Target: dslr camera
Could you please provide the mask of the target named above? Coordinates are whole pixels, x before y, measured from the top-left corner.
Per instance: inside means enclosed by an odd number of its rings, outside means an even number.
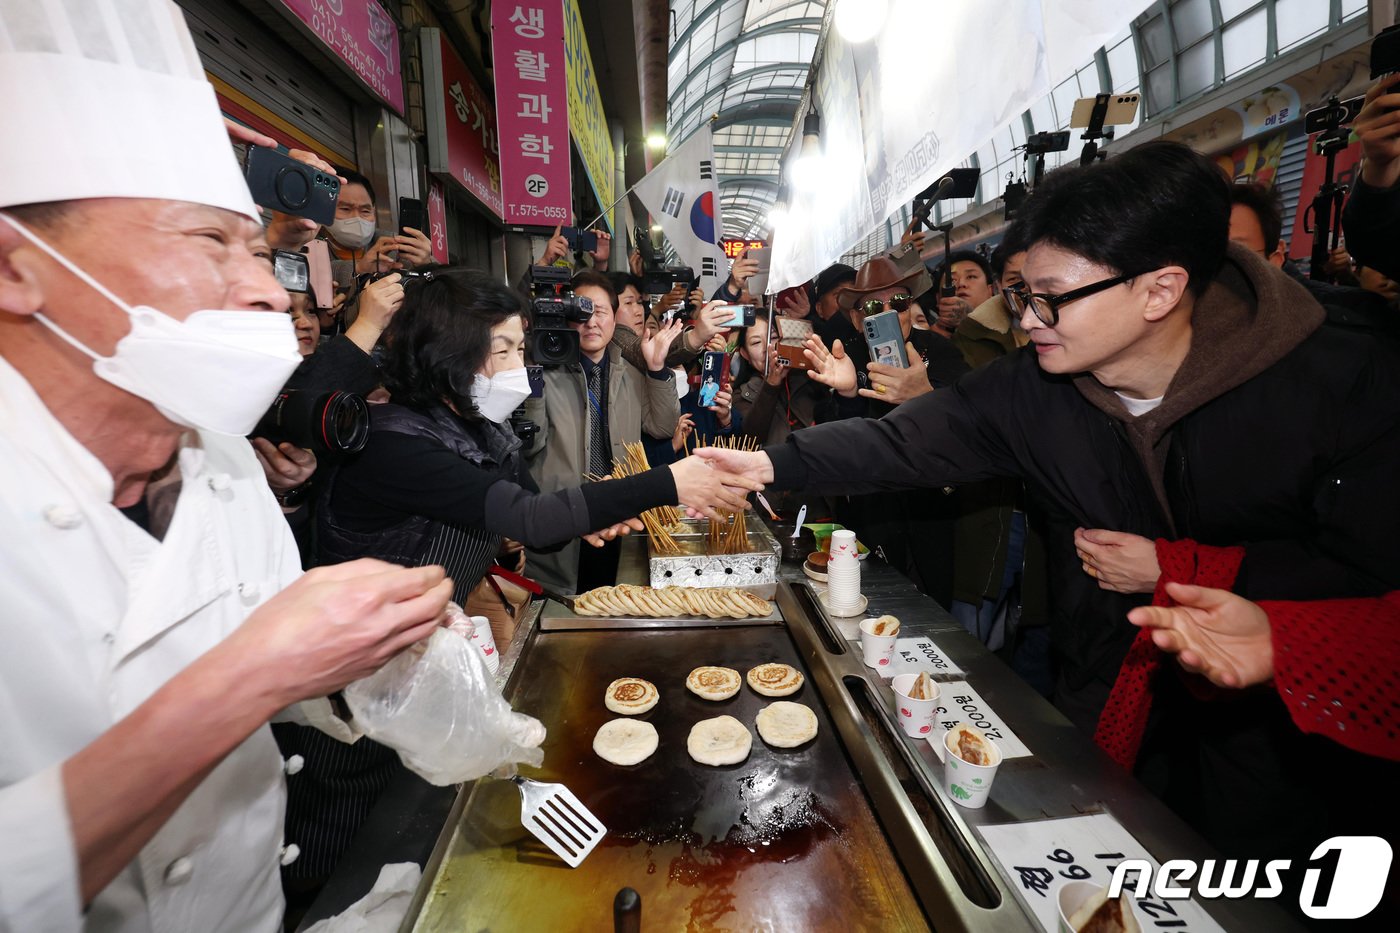
[[[691,267],[683,265],[666,265],[654,249],[650,239],[641,227],[635,227],[634,240],[643,260],[643,295],[649,306],[659,314],[672,309],[655,308],[656,303],[678,285],[686,285],[687,295],[679,309],[675,310],[674,316],[683,320],[689,320],[698,309],[689,299],[688,292],[698,286],[699,280]]]
[[[370,426],[370,414],[368,404],[362,396],[342,391],[321,392],[283,389],[249,436],[265,438],[274,444],[285,442],[313,451],[318,460],[331,460],[362,450],[367,442]]]
[[[560,267],[534,265],[530,272],[531,310],[531,328],[528,340],[528,356],[537,364],[546,367],[555,367],[578,362],[580,354],[579,334],[569,324],[587,322],[594,311],[591,299],[574,295],[570,291],[568,270]]]

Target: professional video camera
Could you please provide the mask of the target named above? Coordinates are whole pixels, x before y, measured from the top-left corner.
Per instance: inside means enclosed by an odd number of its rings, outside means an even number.
[[[578,362],[580,350],[579,333],[570,326],[570,322],[586,323],[594,312],[591,299],[573,295],[570,289],[568,270],[560,267],[535,265],[530,269],[531,315],[531,329],[528,345],[530,358],[540,366],[552,367]]]
[[[362,396],[342,391],[320,392],[284,389],[255,427],[250,436],[264,438],[275,444],[286,442],[311,450],[319,460],[333,459],[362,450],[367,442],[370,426],[370,415],[367,402]]]
[[[698,286],[699,280],[691,267],[683,265],[666,265],[654,248],[650,238],[641,227],[635,227],[634,239],[643,261],[643,298],[652,306],[678,285],[686,286],[687,296],[674,315],[683,320],[691,318],[697,309],[694,303],[689,300],[688,292]],[[655,309],[661,313],[672,309]]]

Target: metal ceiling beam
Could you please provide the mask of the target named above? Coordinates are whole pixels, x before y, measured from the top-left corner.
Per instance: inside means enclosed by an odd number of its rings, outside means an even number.
[[[717,46],[704,61],[690,67],[685,78],[670,96],[671,101],[690,85],[692,78],[706,70],[725,55],[736,50],[739,44],[748,40],[766,35],[785,32],[806,33],[817,33],[818,29],[802,28],[813,24],[820,25],[820,19],[803,18],[772,24],[746,33],[742,32],[733,39]],[[808,69],[810,63],[794,61],[780,64],[776,67]],[[738,80],[744,75],[751,73],[759,69],[751,69],[736,75],[731,75],[727,82]],[[775,66],[762,66],[768,69]]]
[[[675,39],[668,54],[668,64],[674,61],[678,50],[687,44],[689,40],[696,30],[710,18],[711,13],[715,13],[730,0],[713,0],[706,7],[693,17],[690,23]]]

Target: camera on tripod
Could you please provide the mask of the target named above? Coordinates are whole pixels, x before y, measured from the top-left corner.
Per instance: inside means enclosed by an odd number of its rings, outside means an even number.
[[[531,329],[528,342],[528,352],[531,359],[541,366],[554,367],[578,362],[580,354],[579,333],[569,324],[588,322],[593,312],[592,300],[571,294],[568,270],[560,267],[533,265],[530,272],[531,310]]]
[[[689,299],[688,292],[697,287],[699,280],[691,267],[683,265],[665,265],[655,250],[650,239],[641,227],[635,227],[634,238],[643,261],[643,297],[659,315],[674,309],[653,307],[676,286],[681,285],[686,286],[687,295],[672,316],[684,320],[690,319],[698,309]]]

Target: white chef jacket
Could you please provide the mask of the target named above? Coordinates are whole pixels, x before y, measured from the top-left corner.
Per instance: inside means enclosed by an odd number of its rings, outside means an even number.
[[[275,931],[284,909],[279,880],[285,796],[282,759],[268,727],[261,727],[214,769],[120,875],[82,912],[76,858],[60,777],[59,765],[139,705],[169,679],[228,635],[261,603],[301,574],[295,544],[247,440],[200,432],[186,433],[177,457],[183,482],[172,521],[162,542],[151,537],[112,506],[113,480],[101,463],[60,425],[21,376],[0,358],[0,746],[0,933],[42,933],[80,930],[155,933]]]

